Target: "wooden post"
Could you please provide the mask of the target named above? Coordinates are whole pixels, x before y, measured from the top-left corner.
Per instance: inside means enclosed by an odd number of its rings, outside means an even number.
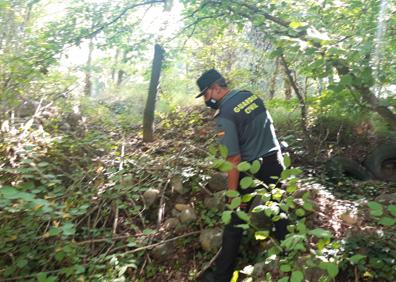
[[[163,58],[164,49],[158,44],[155,44],[154,57],[153,62],[150,82],[148,95],[144,112],[143,123],[143,142],[151,142],[154,140],[153,133],[153,127],[155,106],[156,96],[158,89],[160,75]]]

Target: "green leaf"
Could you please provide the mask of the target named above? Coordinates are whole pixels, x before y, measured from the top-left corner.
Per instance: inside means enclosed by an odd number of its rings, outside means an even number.
[[[265,210],[267,208],[263,205],[259,205],[255,207],[252,209],[253,214],[254,213],[257,213]]]
[[[231,220],[231,217],[232,211],[224,211],[222,215],[222,220],[225,224],[229,224]]]
[[[348,259],[354,264],[358,264],[358,262],[364,258],[366,258],[366,256],[358,254],[355,255]]]
[[[276,48],[278,49],[273,50],[275,51],[270,52],[270,56],[271,58],[275,58],[281,55],[282,55],[283,51],[282,53],[282,49]]]
[[[257,160],[253,161],[253,162],[249,171],[251,172],[249,173],[255,174],[259,171],[261,167],[261,163]]]
[[[228,156],[228,148],[224,145],[220,144],[222,145],[219,145],[219,147],[220,153],[223,158],[227,158]]]
[[[295,213],[297,216],[301,217],[305,216],[305,211],[302,209],[300,208],[296,210]]]
[[[391,226],[395,224],[396,223],[396,219],[388,217],[382,217],[379,221],[378,223],[385,226]]]
[[[349,74],[345,75],[343,75],[340,80],[340,84],[347,87],[347,86],[351,86],[353,82],[353,79],[351,75]]]
[[[291,266],[288,264],[283,264],[280,266],[280,270],[283,272],[290,272],[291,270]]]
[[[77,274],[81,274],[85,272],[85,267],[82,265],[76,265],[74,266],[75,270],[76,275]]]
[[[66,254],[62,251],[58,251],[60,252],[56,252],[55,256],[55,260],[59,262],[61,262],[65,256]]]
[[[243,203],[248,202],[256,195],[252,194],[245,194],[244,196],[243,194],[242,201]]]
[[[240,182],[240,185],[242,189],[245,189],[251,187],[253,183],[253,178],[249,176],[245,176],[247,177],[242,178]]]
[[[250,220],[249,216],[246,212],[242,211],[237,211],[237,214],[239,218],[246,222],[250,222]]]
[[[317,229],[310,230],[308,233],[308,234],[313,235],[318,238],[330,238],[332,237],[331,233],[327,230],[320,228],[315,228]]]
[[[241,228],[245,230],[248,230],[250,228],[249,224],[238,224],[240,225],[236,225],[236,227]]]
[[[278,280],[276,281],[279,282],[288,282],[289,281],[289,277],[284,277]]]
[[[270,192],[272,192],[272,196],[273,200],[279,200],[283,197],[282,196],[285,192],[284,190],[277,188],[274,189]]]
[[[60,234],[61,232],[60,228],[55,227],[51,227],[49,231],[49,233],[51,236],[55,236]]]
[[[291,282],[300,282],[303,280],[303,276],[304,277],[302,272],[300,271],[293,271],[290,279]]]
[[[306,220],[302,220],[300,221],[296,224],[296,227],[297,229],[300,233],[305,234],[307,233],[307,228],[304,222]]]
[[[147,228],[149,229],[144,229],[143,232],[144,235],[152,235],[156,233],[156,230],[151,229]]]
[[[304,200],[303,208],[308,211],[313,211],[313,206],[311,202],[307,200],[305,202]]]
[[[231,209],[234,209],[240,206],[241,202],[241,198],[239,197],[237,197],[233,199],[229,205],[230,210]]]
[[[296,176],[302,173],[302,170],[298,168],[293,168],[291,169],[287,169],[283,170],[281,174],[281,178],[284,180],[291,176]]]
[[[38,273],[36,277],[37,277],[38,282],[47,282],[47,276],[45,272],[42,272]]]
[[[217,159],[215,160],[214,160],[211,166],[211,167],[216,168],[218,168],[222,166],[226,161],[221,159]]]
[[[293,185],[288,185],[286,189],[286,190],[288,193],[292,193],[296,191],[298,188],[296,184],[291,184]]]
[[[396,216],[396,205],[391,205],[387,207],[387,209],[395,218]]]
[[[259,231],[255,232],[255,239],[258,240],[264,240],[268,238],[269,236],[269,231]]]
[[[290,27],[294,29],[298,28],[304,25],[300,22],[294,21],[293,21],[289,24],[289,28]]]
[[[320,264],[322,268],[326,269],[326,270],[330,276],[330,277],[335,278],[337,275],[339,271],[338,266],[336,263],[327,262],[323,262]]]
[[[382,210],[382,205],[376,202],[372,201],[368,202],[368,207],[373,210]]]
[[[18,199],[19,197],[19,191],[12,187],[8,186],[3,186],[5,187],[1,187],[0,192],[3,194],[4,198],[9,199]]]
[[[249,170],[251,166],[248,162],[244,161],[244,162],[239,163],[237,167],[238,171],[243,172],[247,171]]]
[[[238,197],[240,195],[238,191],[234,190],[228,190],[225,192],[225,196],[232,198]]]
[[[217,152],[217,148],[214,146],[210,146],[208,150],[210,155],[215,156]]]
[[[232,168],[232,164],[230,162],[226,161],[225,161],[219,166],[219,170],[223,172],[227,172],[231,170]]]
[[[61,228],[64,235],[68,236],[70,235],[74,235],[74,234],[76,230],[74,224],[69,222],[69,223],[64,224]]]
[[[21,268],[25,267],[28,263],[28,261],[26,259],[22,258],[18,258],[16,262],[17,267],[21,269]]]
[[[284,164],[286,168],[290,167],[291,163],[291,159],[289,154],[286,154],[282,157],[284,157]]]
[[[370,210],[370,215],[375,217],[379,217],[379,216],[383,215],[383,210],[381,209],[377,209],[379,210]]]

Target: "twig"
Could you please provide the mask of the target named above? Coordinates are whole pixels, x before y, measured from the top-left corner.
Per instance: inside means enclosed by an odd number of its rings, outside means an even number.
[[[180,239],[186,237],[198,234],[202,231],[194,231],[189,233],[188,233],[175,237],[171,239],[166,240],[153,244],[152,244],[145,246],[132,250],[126,252],[119,255],[123,255],[135,253],[140,251],[152,248],[163,244],[166,243]]]
[[[148,260],[147,256],[146,256],[140,271],[140,273],[139,271],[140,275],[143,275],[145,266],[146,266]]]
[[[162,190],[159,206],[158,214],[157,229],[159,229],[165,212],[165,207],[166,203],[164,201],[164,197],[167,187],[168,187],[171,180],[171,177],[168,177],[168,179],[163,189]]]
[[[95,243],[110,241],[126,239],[130,237],[136,237],[136,235],[122,235],[124,236],[120,236],[109,238],[101,238],[88,240],[84,241],[76,242],[77,245],[81,245]]]
[[[206,188],[205,189],[204,185],[200,184],[199,185],[205,192],[211,196],[215,195],[213,194],[215,193],[213,193]]]
[[[88,217],[99,208],[99,205],[95,205],[97,206],[94,206],[91,210],[87,212],[83,218],[76,224],[76,228],[77,227]]]
[[[138,214],[139,217],[141,221],[142,225],[142,226],[145,230],[146,227],[145,226],[144,218],[142,214],[145,209],[144,207],[143,210],[141,210]],[[131,198],[132,199],[129,199],[134,207],[136,208],[136,206],[137,206],[135,201]]]
[[[123,168],[124,161],[125,151],[125,138],[123,135],[123,140],[121,148],[120,162],[119,166],[119,170],[120,172]]]
[[[5,281],[9,281],[22,280],[26,280],[24,279],[29,278],[37,276],[40,273],[34,273],[36,274],[32,274],[23,276],[19,276],[10,278],[6,278],[1,280],[2,282]],[[47,271],[44,273],[48,274],[60,272],[63,269],[58,269],[56,270],[51,271]]]
[[[116,204],[115,211],[115,216],[113,226],[113,235],[117,234],[116,233],[118,223],[119,213],[119,209],[117,205]]]
[[[219,255],[222,249],[223,248],[220,248],[215,255],[203,269],[199,272],[197,274],[196,278],[199,278],[205,271],[211,267]]]
[[[93,227],[91,228],[95,228],[99,221],[99,216],[101,212],[101,209],[104,203],[103,201],[99,206],[98,211],[96,215],[95,220],[93,224]]]

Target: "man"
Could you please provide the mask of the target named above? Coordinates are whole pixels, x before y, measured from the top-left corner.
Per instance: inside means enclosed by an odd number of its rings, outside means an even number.
[[[225,79],[216,69],[210,69],[202,74],[197,81],[200,92],[195,98],[204,96],[205,104],[211,108],[217,110],[215,117],[220,143],[226,146],[228,150],[227,160],[232,164],[232,168],[228,173],[227,185],[229,190],[237,190],[242,194],[250,193],[255,189],[239,190],[239,181],[245,176],[237,170],[237,165],[243,161],[253,162],[258,159],[261,163],[261,168],[254,176],[267,184],[276,183],[272,176],[279,176],[284,168],[279,142],[276,137],[272,120],[261,99],[249,91],[228,89]],[[230,223],[225,226],[223,234],[222,249],[217,259],[213,270],[208,270],[203,276],[203,281],[223,282],[231,280],[234,269],[243,233],[243,229],[235,226],[244,223],[237,215],[233,214]],[[274,232],[276,238],[284,239],[286,232],[287,220],[281,220],[275,223]],[[240,208],[247,212],[252,202]]]

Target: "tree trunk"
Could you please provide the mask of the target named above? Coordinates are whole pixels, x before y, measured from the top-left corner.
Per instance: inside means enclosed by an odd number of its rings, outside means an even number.
[[[148,96],[144,112],[143,123],[143,142],[151,142],[154,140],[153,135],[153,127],[155,106],[156,96],[158,90],[159,82],[164,50],[158,43],[155,46],[153,63],[152,65],[152,69],[150,82]]]
[[[120,87],[124,79],[125,73],[125,71],[121,69],[118,70],[117,81],[117,87]],[[125,65],[127,61],[127,57],[128,51],[124,50],[123,53],[123,55],[121,61],[121,67],[123,67],[124,63]]]
[[[86,65],[85,76],[85,80],[84,93],[87,97],[91,96],[92,90],[92,78],[91,80],[92,72],[92,55],[94,47],[93,43],[93,39],[91,38],[89,42],[88,52],[88,56]]]
[[[361,96],[366,103],[368,104],[371,109],[379,114],[390,126],[394,130],[396,130],[396,116],[388,107],[381,105],[379,100],[374,93],[370,90],[369,86],[360,84],[352,83],[351,88],[361,94]],[[339,75],[339,76],[350,75],[352,76],[352,81],[358,81],[355,75],[350,70],[348,67],[337,61],[333,61],[333,65],[336,69]]]
[[[291,98],[291,86],[290,81],[287,75],[284,78],[284,90],[285,100],[290,100]]]
[[[388,107],[379,105],[379,101],[378,99],[368,86],[353,85],[352,88],[361,94],[365,102],[370,106],[372,110],[378,113],[392,128],[392,129],[396,130],[396,114]],[[240,14],[250,20],[251,20],[253,14],[258,14],[263,15],[266,19],[286,28],[286,29],[290,29],[290,21],[286,21],[280,18],[274,16],[261,10],[257,6],[246,3],[241,4],[250,10],[250,11],[245,14]],[[337,59],[327,58],[328,62],[332,63],[335,68],[336,68],[338,73],[342,75],[346,68],[346,72],[345,74],[349,73],[356,78],[356,75],[343,64],[343,62]],[[307,37],[307,29],[303,29],[295,36],[305,41],[310,41]],[[322,47],[320,43],[314,42],[313,46],[319,49]],[[231,3],[235,3],[237,1],[230,1]],[[340,72],[340,68],[344,70]],[[238,14],[239,11],[235,13]],[[331,76],[328,78],[331,79]]]
[[[276,79],[278,74],[279,64],[279,58],[277,57],[275,61],[275,68],[270,81],[269,90],[269,98],[272,99],[273,99],[275,95]]]
[[[289,68],[287,63],[283,55],[283,53],[280,57],[280,58],[288,79],[299,101],[299,103],[301,111],[301,125],[305,135],[309,141],[310,137],[308,131],[307,117],[308,115],[306,106],[304,98],[301,94],[299,89],[296,83],[295,79],[293,79],[292,72]]]
[[[116,69],[118,64],[119,50],[117,47],[114,59],[114,66],[112,67],[111,78],[113,82],[115,82],[116,76]]]

